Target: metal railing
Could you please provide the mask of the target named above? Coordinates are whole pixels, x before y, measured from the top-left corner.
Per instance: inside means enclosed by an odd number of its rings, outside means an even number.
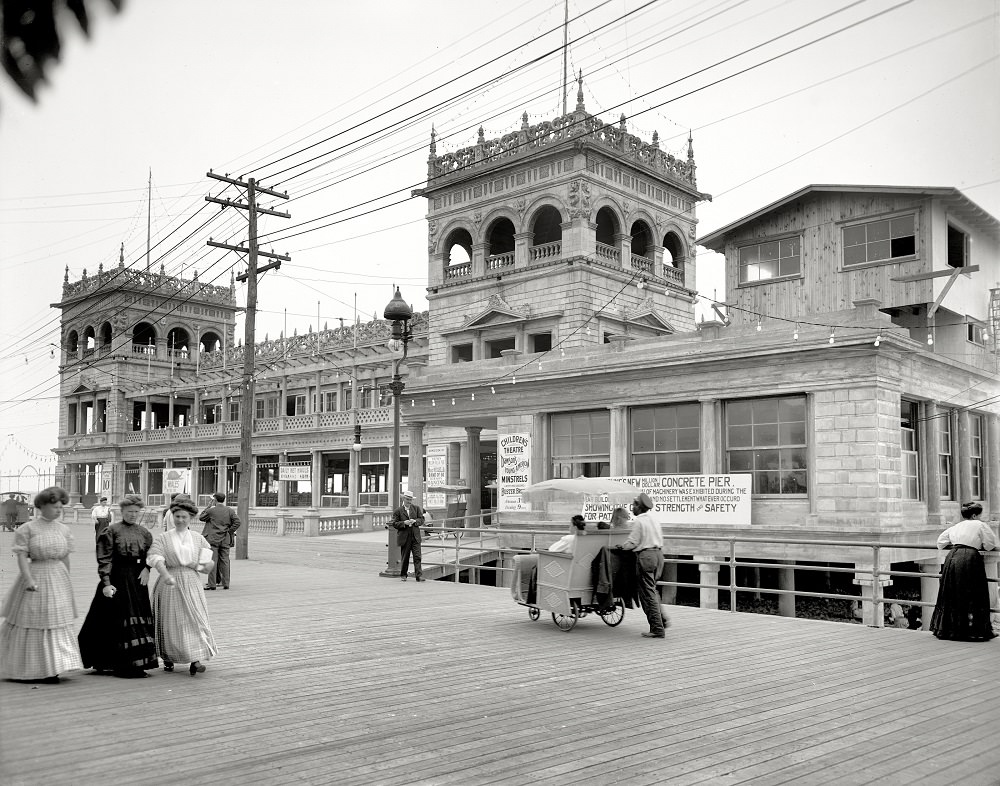
[[[939,580],[940,573],[891,570],[886,560],[886,551],[917,550],[938,553],[936,545],[905,543],[883,543],[875,541],[852,541],[695,535],[687,536],[670,534],[664,538],[664,552],[683,553],[685,542],[697,543],[697,550],[704,551],[704,543],[717,543],[726,549],[728,555],[687,559],[665,556],[665,563],[683,565],[709,565],[729,568],[729,584],[700,582],[658,581],[658,586],[706,589],[729,594],[729,612],[738,613],[737,592],[755,593],[871,603],[873,626],[882,627],[884,620],[884,605],[900,599],[885,596],[882,591],[883,581],[896,577],[910,577]],[[453,558],[438,562],[423,560],[423,566],[441,567],[444,577],[457,581],[464,570],[491,571],[500,574],[513,572],[513,568],[502,566],[504,558],[537,551],[538,537],[550,538],[560,533],[555,530],[514,529],[492,525],[477,527],[464,526],[466,521],[485,518],[496,513],[443,521],[423,528],[444,541],[453,538],[455,542],[447,544],[447,550],[453,551]],[[871,595],[850,595],[802,590],[738,585],[736,568],[763,568],[779,570],[849,573],[871,584]],[[772,545],[853,549],[870,553],[870,560],[859,561],[855,555],[845,555],[844,563],[855,562],[854,568],[805,564],[801,562],[762,562],[745,553],[763,544]],[[462,552],[495,552],[498,566],[463,563]],[[501,539],[507,536],[520,536],[529,538],[529,547],[514,548],[502,546]],[[934,608],[935,603],[915,600],[903,600],[906,605]],[[997,552],[981,552],[985,555],[1000,557]],[[744,557],[740,557],[738,546],[743,546]],[[998,579],[990,577],[987,581],[995,585]],[[1000,613],[1000,608],[993,607],[991,613]],[[431,542],[424,547],[439,548]]]

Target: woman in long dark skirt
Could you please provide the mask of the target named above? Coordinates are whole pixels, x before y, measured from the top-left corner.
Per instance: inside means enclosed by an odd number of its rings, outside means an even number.
[[[158,661],[155,651],[155,632],[148,588],[149,569],[146,564],[147,554],[153,540],[150,531],[136,523],[143,504],[139,497],[127,496],[120,503],[123,520],[106,528],[98,537],[97,546],[98,573],[100,581],[86,619],[79,635],[79,643],[84,666],[100,672],[112,672],[121,677],[147,677],[146,670],[158,668]]]
[[[951,549],[942,566],[938,594],[930,628],[937,638],[967,641],[986,641],[996,636],[992,629],[990,614],[990,596],[984,561],[980,550],[988,551],[996,548],[996,539],[990,528],[979,519],[983,509],[979,503],[969,502],[962,505],[963,520],[943,532],[938,538],[937,545],[939,549]]]

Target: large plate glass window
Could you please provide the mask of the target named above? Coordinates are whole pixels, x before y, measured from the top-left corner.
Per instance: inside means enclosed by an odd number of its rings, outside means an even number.
[[[779,397],[731,401],[726,403],[726,433],[728,472],[752,474],[752,493],[782,495],[806,494],[808,473],[806,430],[806,400],[804,396]]]
[[[606,410],[555,414],[551,416],[553,478],[565,478],[582,476],[591,477],[610,476],[610,413]]]
[[[637,475],[658,474],[697,474],[701,473],[700,448],[700,405],[696,403],[633,407],[630,413],[631,441],[631,474]]]

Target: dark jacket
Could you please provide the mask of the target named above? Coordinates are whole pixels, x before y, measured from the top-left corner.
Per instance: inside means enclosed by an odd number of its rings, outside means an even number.
[[[592,575],[595,595],[594,604],[603,610],[613,607],[616,598],[621,600],[626,608],[633,608],[633,602],[638,605],[638,589],[636,577],[636,562],[634,553],[630,551],[611,550],[603,546],[592,561]]]
[[[423,509],[415,503],[411,503],[412,513],[407,514],[406,505],[402,504],[394,510],[390,523],[397,531],[397,544],[402,546],[408,543],[420,543],[422,539],[421,527],[425,522]],[[416,523],[409,525],[405,523],[409,519],[414,519]]]
[[[225,548],[234,545],[234,535],[241,525],[240,519],[232,509],[223,503],[218,503],[205,509],[199,516],[199,520],[207,523],[202,534],[211,546]]]

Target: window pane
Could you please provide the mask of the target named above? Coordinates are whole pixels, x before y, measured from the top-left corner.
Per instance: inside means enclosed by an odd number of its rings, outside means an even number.
[[[739,256],[741,265],[756,261],[759,257],[758,246],[754,245],[752,246],[747,246],[739,248]]]
[[[753,402],[753,421],[755,424],[764,423],[774,423],[778,422],[778,399],[761,399]]]
[[[692,474],[701,474],[700,453],[694,452],[687,453],[680,453],[676,454],[678,462],[677,469],[677,473]]]
[[[647,474],[656,474],[655,459],[655,454],[641,454],[633,456],[633,472],[638,475]]]
[[[653,431],[633,431],[633,451],[638,452],[651,452],[654,448],[653,435]]]
[[[862,245],[866,242],[866,233],[864,225],[855,225],[857,226],[845,227],[843,234],[845,248],[846,247]]]
[[[890,223],[887,219],[870,223],[866,225],[867,233],[867,238],[869,245],[876,241],[888,240],[890,236]]]
[[[890,237],[897,238],[914,234],[914,215],[909,215],[891,219],[890,224]]]
[[[680,427],[700,427],[700,405],[682,405],[674,408],[676,415],[676,425]]]
[[[854,246],[846,247],[844,251],[844,262],[845,266],[864,264],[867,260],[865,245]]]
[[[653,428],[654,421],[654,409],[650,408],[633,408],[631,411],[631,419],[632,427],[634,431]]]
[[[778,256],[779,245],[778,242],[770,242],[759,245],[761,261],[777,260]]]
[[[798,257],[785,258],[779,261],[779,275],[782,276],[797,275],[800,271],[800,261]]]
[[[677,450],[699,450],[700,429],[681,429],[676,432],[677,438]]]
[[[756,446],[773,446],[778,445],[778,428],[777,424],[763,424],[753,426],[753,444]]]
[[[890,240],[876,241],[878,242],[869,243],[867,247],[868,251],[867,256],[869,262],[886,260],[890,258]]]
[[[751,403],[748,401],[735,401],[727,403],[726,408],[727,421],[730,425],[743,424],[749,424],[751,421]]]
[[[805,399],[801,397],[788,398],[780,399],[778,403],[778,411],[780,422],[786,422],[796,420],[804,421],[805,417]]]
[[[677,449],[677,442],[676,431],[672,430],[659,430],[655,432],[654,450],[659,451],[672,451]]]
[[[728,430],[728,443],[730,447],[747,447],[752,446],[752,427],[748,426],[730,426]]]
[[[799,240],[797,237],[780,241],[780,257],[784,258],[791,257],[795,257],[799,256]]]
[[[779,427],[779,444],[784,445],[799,445],[805,443],[805,422],[794,422],[792,423],[782,423]]]
[[[761,262],[758,267],[758,276],[759,280],[765,280],[773,278],[778,275],[778,264],[776,260],[773,261]]]
[[[891,240],[891,257],[896,258],[906,256],[910,256],[915,254],[915,237],[907,237],[899,238]]]
[[[729,469],[731,473],[748,472],[752,470],[752,451],[743,451],[729,451]]]
[[[655,465],[657,474],[677,474],[677,460],[676,458],[678,454],[673,453],[667,454],[656,454],[656,458]]]

